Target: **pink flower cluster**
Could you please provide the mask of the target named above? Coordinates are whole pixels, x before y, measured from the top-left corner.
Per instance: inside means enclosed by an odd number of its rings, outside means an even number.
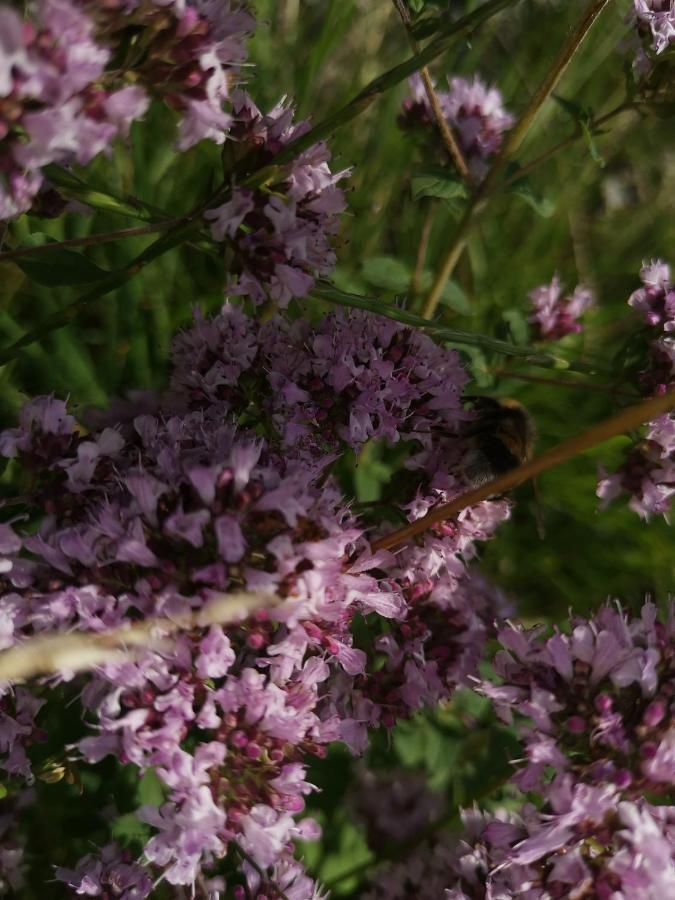
[[[503,134],[513,126],[515,120],[511,114],[505,110],[500,92],[496,87],[488,88],[477,75],[472,80],[456,77],[448,78],[450,90],[436,92],[444,116],[456,134],[472,175],[480,181],[488,170],[488,160],[498,152],[503,140]],[[416,74],[408,80],[412,96],[405,101],[399,121],[403,127],[435,127],[435,119],[421,77]]]
[[[60,673],[59,702],[80,702],[88,733],[75,743],[79,757],[91,766],[108,757],[156,773],[164,786],[165,802],[136,811],[153,834],[142,849],[146,872],[112,845],[57,875],[77,891],[106,892],[113,884],[124,898],[139,897],[157,875],[176,886],[210,878],[214,892],[241,888],[241,897],[285,895],[304,900],[318,891],[292,857],[293,841],[317,837],[317,824],[301,815],[313,786],[305,779],[308,758],[324,756],[327,743],[342,739],[355,753],[366,748],[368,726],[391,725],[396,718],[445,695],[473,674],[498,608],[481,582],[465,579],[465,561],[508,513],[506,501],[482,502],[405,553],[372,555],[361,524],[350,511],[326,468],[344,446],[359,447],[369,438],[410,441],[415,482],[401,500],[411,519],[464,487],[451,473],[453,438],[433,433],[432,421],[455,429],[464,419],[459,397],[466,378],[456,354],[388,320],[361,314],[329,315],[316,327],[275,319],[262,326],[229,304],[214,321],[201,321],[175,341],[171,390],[153,414],[145,411],[84,435],[63,402],[43,396],[26,405],[17,428],[0,433],[0,452],[26,471],[38,528],[6,523],[0,531],[0,641],[7,648],[34,634],[67,631],[100,632],[137,621],[196,613],[223,594],[245,591],[268,597],[266,606],[235,625],[195,628],[127,658],[105,663],[89,676]],[[4,685],[0,702],[0,765],[15,777],[32,781],[32,747],[44,738],[50,691]],[[358,613],[389,658],[384,681],[368,671],[368,654],[354,643],[350,625]],[[224,857],[237,860],[249,886],[224,881],[216,868]]]
[[[581,285],[577,286],[571,295],[563,297],[563,287],[558,276],[555,274],[550,284],[537,287],[528,294],[533,308],[528,320],[533,327],[536,340],[559,340],[567,335],[581,332],[583,328],[577,319],[595,302],[592,290]]]
[[[213,237],[226,243],[233,255],[232,270],[240,277],[228,287],[230,295],[244,294],[258,304],[270,297],[283,309],[293,297],[303,297],[310,291],[317,275],[325,275],[333,269],[336,259],[331,240],[339,229],[339,215],[346,207],[344,193],[336,184],[350,173],[348,169],[333,174],[329,167],[330,153],[326,144],[321,141],[300,154],[285,167],[274,182],[256,190],[235,187],[227,202],[206,212]],[[308,122],[293,124],[293,108],[281,102],[265,116],[261,113],[247,94],[238,90],[233,98],[233,111],[236,121],[231,135],[251,152],[251,163],[256,168],[273,163],[275,156],[286,146],[309,130]]]
[[[666,622],[659,621],[653,604],[646,602],[639,618],[629,618],[620,608],[604,607],[594,619],[573,618],[569,634],[511,626],[498,633],[503,649],[495,659],[499,680],[482,682],[481,689],[495,704],[506,720],[519,722],[526,756],[511,781],[524,793],[542,797],[539,808],[526,802],[518,813],[481,814],[476,810],[463,814],[464,831],[457,838],[420,846],[410,858],[382,873],[366,896],[370,900],[407,898],[469,900],[487,897],[590,897],[645,900],[668,894],[675,882],[675,807],[653,804],[653,797],[669,797],[675,784],[675,606],[671,604]]]
[[[149,36],[145,53],[133,56],[126,64],[136,79],[155,97],[161,99],[181,114],[179,129],[178,148],[184,151],[205,138],[222,145],[233,119],[223,104],[229,103],[241,64],[246,60],[245,38],[254,30],[256,20],[246,11],[245,4],[235,0],[109,0],[104,4],[89,0],[78,0],[95,21],[103,40],[112,42],[114,48],[123,45],[134,32],[141,31]]]
[[[665,414],[649,423],[646,438],[632,445],[627,453],[625,461],[618,471],[601,479],[597,488],[597,496],[606,504],[626,491],[630,496],[629,507],[646,519],[652,514],[667,514],[675,491],[675,420],[671,414]],[[629,305],[641,313],[647,325],[657,330],[658,336],[649,343],[647,366],[638,375],[639,388],[647,395],[665,393],[675,385],[675,343],[671,334],[675,327],[675,294],[670,279],[670,266],[661,260],[654,260],[639,273],[644,286],[633,292],[628,301]]]
[[[245,414],[253,400],[268,419],[269,434],[306,460],[314,459],[324,466],[327,454],[334,454],[345,446],[358,450],[367,440],[417,441],[421,448],[410,464],[418,468],[427,465],[431,476],[442,468],[442,461],[457,462],[461,454],[444,435],[458,432],[468,415],[462,408],[461,393],[468,379],[457,352],[441,348],[429,338],[387,318],[355,311],[329,314],[314,328],[305,319],[291,323],[278,315],[264,325],[242,313],[239,307],[226,303],[220,315],[209,321],[198,318],[194,327],[179,335],[174,342],[170,401],[179,409],[193,410],[219,406],[227,413]]]
[[[670,266],[660,259],[655,259],[648,265],[644,265],[640,271],[640,276],[643,286],[632,293],[627,304],[642,314],[645,321],[649,326],[662,326],[665,332],[675,331],[675,289],[671,283]]]
[[[241,40],[254,24],[250,15],[232,7],[229,1],[198,0],[188,3],[140,3],[130,0],[101,4],[81,0],[41,0],[36,4],[34,20],[25,22],[10,6],[0,6],[0,220],[10,219],[28,210],[44,184],[43,167],[51,163],[87,165],[100,152],[108,152],[115,137],[127,137],[131,123],[143,115],[149,104],[148,90],[182,111],[179,146],[182,150],[207,137],[222,144],[231,120],[221,106],[230,93],[230,79],[246,55]],[[130,39],[142,31],[153,36],[145,53],[129,53],[129,60],[116,58],[124,47],[131,47]]]
[[[634,5],[633,14],[639,34],[646,35],[651,42],[651,48],[658,54],[664,52],[675,40],[675,8],[670,0],[633,0]]]

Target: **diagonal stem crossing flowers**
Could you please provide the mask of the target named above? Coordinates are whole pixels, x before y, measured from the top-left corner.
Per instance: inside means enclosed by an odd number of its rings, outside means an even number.
[[[520,147],[526,135],[544,103],[556,86],[570,62],[599,16],[612,0],[593,0],[583,14],[577,25],[563,45],[550,67],[543,81],[533,95],[517,123],[507,136],[500,152],[494,161],[485,178],[477,187],[469,200],[452,242],[447,250],[439,271],[429,293],[422,312],[423,317],[429,319],[434,315],[446,282],[451,275],[467,243],[468,235],[476,217],[482,211],[497,185],[508,163]]]

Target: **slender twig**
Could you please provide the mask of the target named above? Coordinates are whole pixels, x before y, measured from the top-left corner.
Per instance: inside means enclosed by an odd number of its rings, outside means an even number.
[[[268,609],[280,602],[275,595],[244,592],[236,592],[211,599],[201,611],[167,618],[158,617],[97,633],[40,634],[0,653],[0,681],[18,682],[35,676],[63,671],[83,671],[141,650],[162,648],[172,641],[168,635],[196,628],[204,628],[214,624],[228,624],[242,619],[261,607]]]
[[[474,11],[440,29],[439,35],[418,53],[369,82],[352,100],[285,147],[274,159],[273,164],[251,173],[246,169],[247,159],[242,160],[241,167],[235,167],[233,174],[243,187],[256,187],[272,180],[278,176],[280,167],[295,159],[297,155],[317,142],[330,136],[336,129],[357,117],[382,95],[450,48],[458,38],[475,30],[496,14],[521,0],[489,0]],[[213,199],[213,203],[220,202],[230,193],[231,185],[224,185]]]
[[[42,170],[50,182],[54,184],[65,197],[75,199],[95,209],[118,214],[133,218],[151,222],[170,218],[169,213],[146,202],[141,201],[134,197],[123,198],[111,192],[93,187],[71,171],[55,164],[50,164]]]
[[[605,384],[596,384],[585,381],[574,381],[563,379],[535,376],[525,373],[510,370],[506,368],[498,368],[493,371],[495,375],[540,384],[559,386],[565,388],[582,390],[607,394],[612,396],[628,398],[634,400],[639,399],[639,395],[635,393],[631,393],[620,390],[611,385]]]
[[[434,525],[456,515],[463,510],[494,495],[510,490],[521,483],[578,455],[613,437],[631,430],[665,412],[675,407],[675,391],[664,395],[650,398],[637,405],[625,409],[618,414],[559,444],[535,458],[500,477],[435,508],[418,520],[375,541],[371,545],[374,552],[399,545],[426,531]]]
[[[169,229],[179,224],[184,220],[180,218],[175,218],[144,226],[125,229],[47,243],[30,247],[16,248],[6,251],[0,252],[0,262],[17,258],[21,258],[38,255],[42,253],[48,253],[56,249],[100,244],[126,238],[155,233]]]
[[[578,129],[565,139],[553,146],[506,178],[503,183],[504,188],[520,180],[563,150],[575,143],[584,135],[582,129]],[[637,106],[633,103],[623,103],[593,122],[593,128],[600,127],[623,112],[631,110],[637,112]]]
[[[418,294],[424,269],[427,251],[434,219],[436,212],[436,204],[430,199],[428,208],[420,236],[416,257],[415,267],[410,282],[409,291],[413,298]]]
[[[458,142],[449,123],[442,110],[428,67],[423,65],[419,72],[443,143],[460,176],[465,182],[470,183],[471,179],[469,170]],[[412,51],[416,54],[420,53],[420,48],[411,31],[411,19],[403,0],[393,0],[394,5],[397,10],[405,28]]]
[[[574,55],[580,47],[599,15],[612,0],[593,0],[585,11],[577,25],[561,48],[557,56],[514,127],[507,135],[500,151],[483,180],[476,188],[468,202],[462,218],[458,224],[454,239],[447,251],[439,271],[428,296],[422,313],[424,318],[432,318],[446,283],[453,271],[465,247],[470,229],[479,210],[485,205],[509,161],[518,150],[545,101],[555,88]]]
[[[457,330],[426,320],[415,314],[388,303],[372,298],[341,291],[326,282],[318,282],[312,289],[311,294],[326,301],[350,308],[363,309],[376,314],[385,316],[401,323],[420,329],[441,341],[463,344],[522,359],[528,364],[544,368],[574,371],[592,374],[602,370],[600,366],[582,361],[569,361],[561,357],[542,353],[532,347],[517,345],[485,335]]]
[[[281,900],[289,900],[288,895],[275,883],[269,878],[261,867],[249,853],[241,847],[241,845],[235,840],[230,841],[237,852],[244,861],[248,862],[260,877],[262,885],[272,887]]]

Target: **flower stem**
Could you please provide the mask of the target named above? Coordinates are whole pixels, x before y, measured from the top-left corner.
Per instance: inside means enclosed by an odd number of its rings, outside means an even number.
[[[242,848],[240,844],[235,839],[231,841],[236,851],[244,861],[248,863],[257,873],[261,881],[261,886],[267,887],[271,887],[281,900],[289,900],[288,895],[277,885],[270,880],[264,871],[250,854]]]
[[[575,143],[583,134],[582,130],[578,129],[566,138],[543,153],[524,166],[520,168],[504,181],[504,186],[510,185],[528,175],[542,164],[555,156],[559,152]],[[630,110],[637,111],[637,106],[633,103],[622,103],[618,106],[592,123],[594,128],[600,127],[621,113]]]
[[[650,398],[637,405],[626,408],[616,415],[590,428],[581,434],[569,439],[546,451],[537,457],[490,482],[436,507],[420,519],[373,542],[372,550],[388,549],[408,541],[438,523],[453,517],[463,510],[497,494],[501,494],[534,477],[612,438],[636,427],[675,407],[675,391]]]
[[[576,371],[593,374],[599,370],[599,366],[579,361],[570,362],[561,357],[540,353],[537,349],[527,346],[517,345],[482,334],[462,331],[434,323],[406,310],[373,298],[341,291],[326,282],[318,282],[312,289],[311,294],[326,301],[351,308],[363,309],[376,314],[382,315],[412,327],[418,328],[442,341],[479,347],[485,350],[523,359],[527,364],[552,369]]]
[[[276,155],[272,164],[254,172],[235,170],[232,175],[242,177],[241,186],[255,187],[276,176],[280,167],[296,158],[299,154],[317,142],[326,139],[339,127],[351,121],[363,112],[379,97],[450,48],[459,37],[473,31],[496,14],[515,4],[520,0],[487,0],[481,7],[443,28],[438,36],[421,50],[400,64],[372,80],[348,103],[289,144]],[[224,197],[228,196],[231,188],[228,182],[213,200],[221,203]]]
[[[418,294],[424,268],[429,241],[437,208],[435,203],[430,199],[428,208],[419,241],[414,270],[410,280],[409,291],[410,295],[414,298]]]
[[[446,283],[453,271],[466,245],[468,235],[477,214],[485,205],[509,161],[518,150],[545,101],[556,86],[573,57],[598,17],[611,0],[592,0],[575,28],[563,45],[550,67],[544,79],[535,92],[514,128],[508,133],[500,151],[482,182],[477,186],[470,199],[458,225],[454,240],[448,249],[422,311],[423,317],[428,319],[433,316]]]
[[[17,258],[21,258],[38,255],[45,252],[49,253],[55,249],[94,245],[100,244],[126,238],[155,233],[169,229],[179,224],[184,220],[180,218],[174,218],[146,226],[142,226],[58,241],[48,243],[30,247],[16,248],[6,251],[0,252],[0,262]]]
[[[623,397],[635,400],[639,398],[639,395],[619,390],[612,385],[606,384],[596,384],[589,382],[574,381],[563,379],[535,376],[522,372],[512,371],[506,368],[498,368],[494,370],[494,375],[540,384],[547,384],[572,389],[580,389],[586,391],[597,392],[606,394],[616,397]]]
[[[430,75],[428,67],[425,65],[419,70],[431,108],[444,145],[460,177],[467,183],[471,182],[470,173],[462,152],[450,125],[443,112]],[[392,0],[400,16],[406,31],[411,48],[414,54],[419,54],[420,48],[411,31],[411,21],[409,13],[402,0]]]

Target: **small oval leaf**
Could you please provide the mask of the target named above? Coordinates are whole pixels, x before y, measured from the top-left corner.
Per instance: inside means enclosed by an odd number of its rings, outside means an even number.
[[[414,201],[423,197],[432,197],[442,199],[449,199],[466,198],[467,194],[466,185],[448,169],[439,166],[437,167],[429,167],[419,171],[411,179],[411,191]]]

